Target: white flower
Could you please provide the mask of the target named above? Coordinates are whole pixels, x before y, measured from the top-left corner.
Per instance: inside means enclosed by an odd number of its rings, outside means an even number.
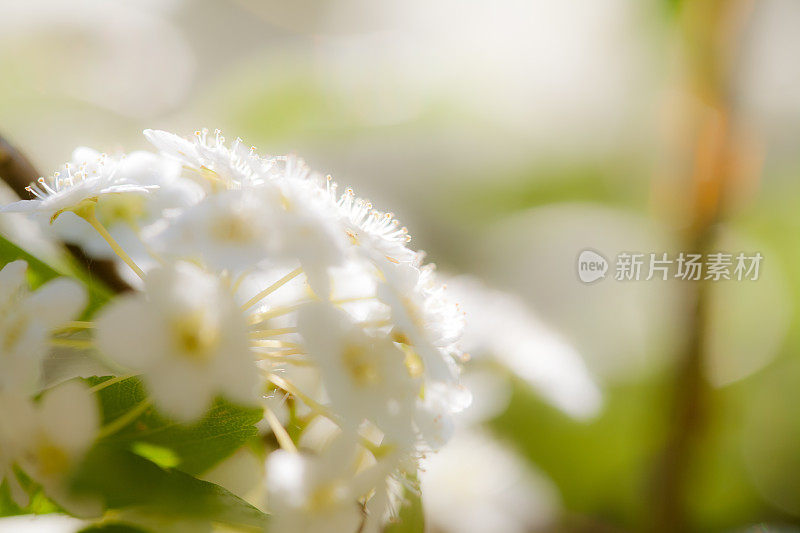
[[[36,428],[36,414],[33,404],[27,396],[16,391],[10,391],[0,390],[0,482],[4,482],[8,485],[12,499],[20,506],[27,506],[29,498],[28,494],[23,488],[13,468],[17,461],[22,455],[33,440]]]
[[[548,401],[571,416],[582,419],[589,418],[597,414],[602,404],[602,394],[577,351],[553,331],[546,327],[518,297],[488,288],[474,278],[463,276],[448,280],[448,289],[456,295],[464,310],[467,324],[461,345],[476,361],[491,358],[505,366],[528,384]]]
[[[421,479],[423,506],[428,527],[444,533],[481,533],[492,531],[507,533],[522,533],[539,529],[552,521],[558,506],[558,495],[550,482],[532,469],[521,456],[479,429],[458,433],[445,449],[422,460]]]
[[[217,129],[212,140],[208,138],[208,129],[196,131],[193,139],[188,140],[166,131],[146,129],[143,134],[153,145],[163,153],[179,160],[184,166],[197,172],[207,180],[208,188],[213,189],[249,186],[261,183],[275,162],[270,158],[262,158],[257,155],[254,147],[246,147],[240,138],[236,138],[229,149],[225,144],[225,139]]]
[[[339,439],[320,454],[314,456],[277,450],[269,455],[267,462],[267,476],[268,506],[272,517],[271,526],[276,531],[315,533],[339,532],[344,533],[357,533],[364,517],[358,500],[369,491],[371,473],[357,475],[355,448],[345,440]]]
[[[140,232],[167,214],[194,204],[201,200],[205,193],[201,186],[181,176],[181,164],[173,159],[138,150],[120,158],[115,171],[117,178],[126,183],[152,189],[149,194],[110,194],[99,197],[94,210],[97,218],[111,234],[130,254],[140,258],[146,253],[140,241]],[[66,241],[82,245],[93,257],[114,258],[113,251],[94,229],[71,212],[65,212],[54,225],[59,236]],[[71,165],[76,168],[97,160],[101,155],[90,148],[79,148],[73,153]]]
[[[0,435],[4,440],[0,445],[16,451],[12,459],[24,472],[43,487],[47,495],[72,513],[78,515],[94,514],[99,510],[94,502],[79,499],[70,494],[68,487],[68,477],[93,443],[99,426],[99,413],[95,400],[85,386],[76,382],[67,382],[45,393],[42,399],[35,405],[26,405],[22,402],[9,402],[7,397],[2,403],[2,418],[13,418],[16,430],[11,438],[3,431]],[[13,474],[8,476],[10,482],[14,483]]]
[[[276,221],[284,239],[281,252],[287,257],[298,258],[312,288],[320,297],[328,297],[330,291],[329,268],[343,264],[345,257],[345,234],[341,231],[335,211],[335,206],[330,202],[330,198],[316,181],[306,178],[304,169],[297,170],[303,165],[294,162],[294,158],[289,158],[286,163],[285,179],[275,180],[264,185],[262,189],[265,196],[265,202],[275,214]]]
[[[37,182],[32,183],[27,189],[36,199],[23,200],[0,207],[0,212],[39,212],[48,215],[52,224],[64,211],[78,211],[96,203],[101,196],[112,194],[129,193],[145,193],[153,187],[128,182],[117,172],[119,161],[102,154],[91,161],[85,161],[75,168],[68,162],[61,171],[48,178],[41,177]]]
[[[184,421],[197,419],[207,410],[216,394],[222,394],[234,401],[249,404],[255,402],[258,371],[250,347],[250,340],[244,315],[236,305],[231,294],[216,277],[189,263],[181,262],[154,270],[146,276],[144,293],[120,297],[106,309],[98,319],[97,342],[100,349],[119,363],[143,373],[143,379],[157,406],[167,414]]]
[[[210,470],[203,473],[201,479],[218,485],[254,505],[258,505],[263,499],[265,468],[263,457],[257,453],[249,446],[245,445],[228,457],[216,465]]]
[[[262,262],[277,266],[300,263],[313,290],[324,297],[330,292],[328,269],[343,263],[346,246],[346,235],[336,203],[303,161],[291,156],[260,158],[252,149],[246,151],[238,138],[229,149],[218,131],[211,142],[205,130],[197,132],[193,142],[165,132],[148,130],[144,134],[166,154],[180,161],[205,183],[209,196],[205,201],[176,217],[156,238],[163,253],[194,258],[211,268],[241,272],[253,269]]]
[[[160,254],[197,260],[210,268],[219,270],[228,269],[238,272],[254,267],[276,254],[279,250],[280,232],[267,212],[256,191],[228,190],[210,196],[198,204],[185,210],[153,238]]]
[[[411,239],[405,227],[401,227],[399,222],[392,213],[385,213],[374,209],[371,203],[367,200],[356,197],[352,189],[348,188],[337,200],[337,206],[345,224],[345,231],[353,245],[371,259],[387,260],[394,263],[414,263],[418,258],[420,254],[408,248],[407,244]],[[335,199],[338,184],[331,182],[329,177],[329,193]]]
[[[86,294],[82,286],[71,279],[61,278],[49,282],[32,293],[28,291],[26,275],[27,264],[20,260],[7,264],[0,272],[0,389],[32,392],[39,389],[42,359],[48,352],[50,346],[49,337],[54,329],[76,315],[86,305]]]
[[[52,513],[54,514],[36,515],[23,515],[4,518],[0,519],[0,533],[75,533],[89,525],[86,521],[63,515]]]
[[[422,451],[437,450],[444,446],[451,438],[455,430],[455,424],[453,414],[462,410],[468,406],[472,400],[471,394],[464,389],[451,388],[444,384],[435,382],[426,384],[425,396],[419,403],[414,419],[415,426],[421,437],[420,444],[424,446]]]
[[[390,307],[397,339],[412,346],[421,358],[427,375],[431,380],[453,383],[457,380],[457,367],[453,358],[461,354],[456,344],[463,329],[463,315],[455,304],[449,301],[444,293],[444,288],[435,282],[433,266],[429,265],[420,269],[408,264],[386,264],[382,270],[387,280],[378,286],[378,298]]]
[[[411,371],[405,363],[405,354],[385,333],[377,332],[368,333],[360,326],[352,322],[345,313],[327,304],[309,304],[300,311],[298,326],[309,354],[320,368],[324,385],[334,408],[351,430],[356,430],[364,419],[370,420],[384,432],[395,437],[395,441],[406,442],[413,440],[411,421],[414,412],[416,393],[422,384],[411,375]]]
[[[282,449],[268,456],[267,481],[272,527],[282,531],[342,531],[376,533],[398,508],[404,486],[411,486],[421,457],[445,444],[454,432],[453,414],[469,404],[470,394],[458,384],[463,313],[448,299],[431,266],[422,266],[423,254],[407,247],[409,236],[392,215],[377,210],[350,190],[337,197],[335,183],[326,183],[296,156],[261,157],[237,140],[229,147],[218,132],[211,138],[202,130],[190,141],[165,132],[148,130],[144,134],[162,151],[161,155],[138,153],[114,162],[84,148],[73,155],[83,170],[79,180],[59,181],[57,187],[94,191],[88,184],[94,179],[128,187],[159,187],[159,191],[146,197],[75,194],[78,203],[64,208],[87,221],[141,280],[140,291],[115,296],[92,324],[77,323],[70,326],[94,331],[94,347],[141,378],[154,406],[180,423],[200,419],[218,395],[248,406],[265,396],[262,431],[271,431]],[[40,432],[34,423],[29,429],[0,408],[0,474],[7,476],[12,465],[24,463],[34,477],[47,479],[44,458],[28,452]],[[22,329],[8,327],[0,313],[0,334],[8,336]],[[44,191],[41,204],[62,193]],[[242,479],[248,463],[244,461],[233,478]],[[44,339],[52,324],[33,330]],[[16,426],[31,439],[14,440]],[[22,279],[14,266],[5,276]],[[15,298],[12,309],[29,309]],[[142,269],[137,260],[156,266]],[[131,247],[138,258],[134,260],[125,248]],[[126,227],[131,241],[123,246]],[[5,299],[0,283],[0,310]],[[46,287],[40,291],[54,303]],[[69,457],[80,455],[83,443]]]

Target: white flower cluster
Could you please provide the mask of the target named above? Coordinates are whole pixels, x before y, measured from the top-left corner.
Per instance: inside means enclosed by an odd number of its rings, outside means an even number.
[[[89,250],[112,251],[133,270],[136,290],[113,299],[92,322],[73,323],[91,332],[90,347],[123,368],[121,375],[139,375],[156,409],[179,422],[191,422],[202,417],[217,397],[264,408],[263,430],[273,432],[278,447],[267,459],[267,505],[276,531],[378,531],[397,511],[404,486],[414,491],[419,458],[445,444],[452,431],[451,415],[469,404],[470,394],[458,384],[462,314],[448,299],[431,265],[423,265],[423,255],[406,246],[410,238],[391,213],[380,212],[349,189],[340,194],[334,181],[314,174],[295,156],[261,156],[237,139],[228,146],[219,132],[198,131],[190,141],[167,132],[148,130],[144,134],[160,153],[138,152],[115,158],[80,148],[63,171],[31,188],[35,198],[11,204],[0,211],[42,212],[61,235],[83,243]],[[23,265],[16,263],[2,271],[13,283],[0,282],[0,303],[12,311],[0,313],[0,384],[4,389],[37,380],[37,360],[54,327],[77,314],[82,296],[71,286],[55,282],[26,297],[21,289]],[[16,464],[30,474],[63,469],[86,442],[58,443],[60,463],[28,468],[15,449],[27,453],[32,447],[12,437],[21,415],[3,411],[0,415],[0,474]],[[76,416],[72,414],[52,423],[62,436],[74,434],[61,428]],[[44,418],[50,417],[51,402],[36,403]],[[64,387],[52,392],[76,395],[77,387]],[[96,424],[96,419],[87,415],[81,425]],[[43,446],[54,446],[46,435]]]

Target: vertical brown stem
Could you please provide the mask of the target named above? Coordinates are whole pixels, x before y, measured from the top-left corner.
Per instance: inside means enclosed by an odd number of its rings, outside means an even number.
[[[25,187],[37,179],[39,175],[28,159],[1,136],[0,137],[0,176],[20,198],[24,198],[28,197]]]
[[[698,442],[702,440],[708,417],[708,401],[710,389],[704,375],[704,356],[707,342],[708,308],[708,284],[703,281],[685,281],[686,328],[688,333],[685,347],[678,361],[671,388],[669,428],[664,449],[657,465],[653,521],[653,530],[657,532],[678,532],[690,529],[686,508],[686,490]],[[725,165],[728,142],[708,142],[719,135],[727,137],[727,126],[721,123],[715,125],[712,117],[711,131],[702,133],[699,141],[693,180],[696,198],[695,219],[684,241],[685,250],[690,253],[706,254],[714,240],[715,223],[719,220],[726,179]]]
[[[694,157],[689,184],[692,219],[683,240],[685,252],[707,254],[715,241],[715,230],[725,213],[726,206],[736,184],[738,142],[734,126],[730,82],[730,72],[737,32],[749,5],[749,0],[710,0],[702,2],[685,2],[682,13],[689,70],[690,94],[695,106],[691,108],[696,125]],[[687,491],[698,447],[708,426],[710,389],[704,371],[709,315],[709,287],[706,282],[685,281],[687,341],[677,363],[671,389],[669,426],[663,451],[657,462],[654,483],[651,530],[659,533],[688,531],[693,529],[687,508]]]

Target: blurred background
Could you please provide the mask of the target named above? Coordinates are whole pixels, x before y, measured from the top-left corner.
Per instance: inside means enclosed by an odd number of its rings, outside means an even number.
[[[0,133],[26,154],[41,174],[51,174],[80,144],[109,152],[147,147],[140,130],[154,127],[188,135],[200,127],[219,128],[269,154],[297,152],[313,167],[397,214],[442,273],[454,277],[451,290],[464,298],[473,337],[466,379],[475,392],[475,405],[460,423],[453,446],[426,466],[421,485],[426,529],[433,532],[618,531],[800,531],[800,328],[795,311],[800,298],[800,6],[796,0],[417,0],[378,2],[363,0],[25,0],[0,0]],[[580,283],[575,258],[588,247],[612,259],[620,252],[760,252],[764,257],[758,281],[708,283],[672,281]],[[20,230],[7,218],[2,231],[19,240]]]

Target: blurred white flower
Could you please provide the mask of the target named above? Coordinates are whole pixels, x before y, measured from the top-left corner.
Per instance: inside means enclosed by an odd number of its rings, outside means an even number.
[[[16,390],[27,393],[35,393],[40,385],[42,360],[51,347],[50,336],[56,328],[76,316],[85,305],[87,300],[84,288],[75,280],[60,278],[47,283],[34,292],[29,292],[26,277],[27,264],[22,260],[9,263],[0,270],[0,390]]]
[[[362,521],[362,512],[357,502],[359,494],[355,481],[354,449],[339,446],[341,449],[331,450],[318,456],[310,456],[278,450],[269,455],[266,466],[267,474],[268,507],[273,516],[272,527],[277,531],[294,531],[307,533],[356,532]]]
[[[0,218],[0,233],[3,237],[37,257],[51,264],[58,264],[62,259],[63,251],[51,231],[28,216],[22,213],[1,213]],[[0,206],[16,201],[19,197],[0,179]]]
[[[540,321],[520,298],[508,293],[489,289],[476,279],[464,276],[448,279],[447,288],[459,302],[465,313],[467,324],[460,346],[476,360],[493,359],[505,366],[556,407],[576,418],[588,418],[598,413],[602,403],[601,394],[582,359],[576,350]]]
[[[183,421],[193,420],[203,416],[217,393],[235,401],[250,404],[255,402],[258,373],[250,347],[250,340],[244,315],[236,305],[231,295],[215,276],[208,274],[190,263],[178,263],[164,268],[155,269],[146,276],[144,293],[121,297],[107,307],[97,321],[97,343],[100,349],[119,363],[143,373],[143,379],[157,406],[169,415]]]
[[[6,483],[9,489],[12,500],[20,506],[28,505],[29,497],[14,471],[14,467],[19,458],[28,451],[27,447],[34,439],[36,428],[36,413],[33,405],[28,396],[17,391],[2,391],[0,393],[0,481]]]
[[[555,517],[559,502],[556,490],[552,483],[538,474],[522,457],[481,430],[460,430],[444,449],[422,460],[421,483],[423,506],[427,527],[443,533],[481,533],[492,531],[507,533],[524,533],[549,525]]]
[[[770,145],[767,151],[770,159],[777,157],[784,158],[788,163],[796,158],[795,141],[800,115],[800,100],[797,89],[800,85],[800,70],[791,51],[800,46],[800,37],[795,30],[800,21],[800,6],[791,0],[764,0],[753,5],[752,12],[748,14],[747,38],[741,43],[741,65],[736,69],[734,81],[742,103],[743,111],[765,135]]]
[[[217,484],[254,505],[260,505],[264,498],[263,493],[264,486],[265,467],[263,459],[250,448],[246,446],[239,449],[235,453],[218,464],[208,471],[202,474],[202,479]]]
[[[68,490],[69,475],[77,465],[94,441],[99,425],[99,411],[94,399],[86,387],[78,382],[67,382],[45,393],[36,405],[5,396],[1,402],[0,447],[14,451],[14,455],[4,460],[17,465],[29,476],[43,487],[47,495],[71,513],[80,516],[92,515],[99,510],[96,502],[75,497]],[[11,490],[20,505],[27,506],[27,494],[20,489]],[[7,470],[6,477],[11,487],[18,484],[13,473]]]
[[[47,514],[45,515],[25,515],[12,517],[8,517],[0,519],[0,533],[76,533],[87,526],[85,521],[64,515],[54,514]]]
[[[576,258],[581,251],[589,247],[600,252],[611,262],[622,251],[675,252],[677,245],[668,228],[639,214],[589,203],[563,203],[532,208],[501,220],[483,234],[475,250],[480,271],[487,283],[499,285],[534,305],[543,322],[562,334],[583,358],[592,375],[604,383],[636,379],[654,372],[668,364],[685,333],[681,319],[680,291],[675,285],[680,281],[655,279],[625,284],[606,279],[587,287],[576,275]]]

